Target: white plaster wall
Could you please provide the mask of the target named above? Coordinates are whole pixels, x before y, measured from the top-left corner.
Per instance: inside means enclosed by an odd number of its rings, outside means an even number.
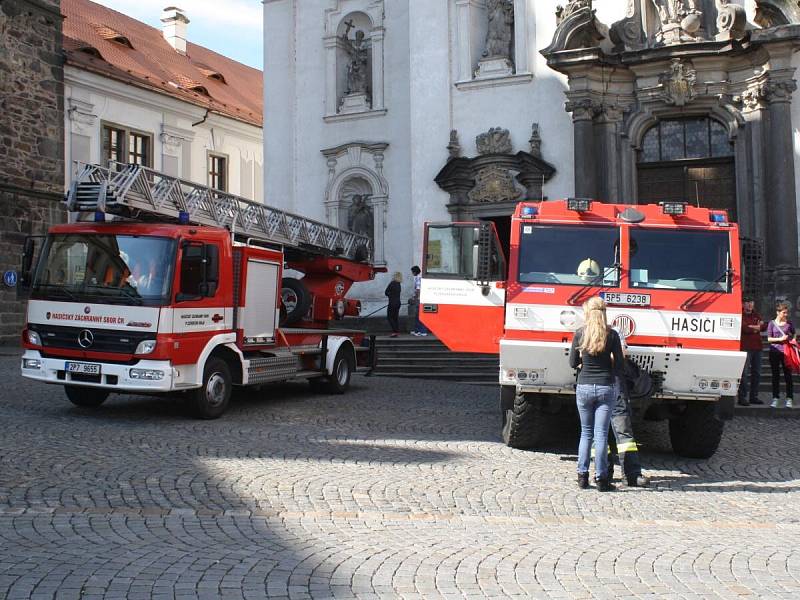
[[[211,113],[203,124],[192,125],[202,120],[206,113],[205,109],[162,94],[139,88],[68,66],[65,70],[65,147],[66,156],[65,173],[67,183],[71,180],[73,159],[71,152],[73,131],[90,139],[90,162],[102,163],[102,124],[111,123],[144,132],[152,136],[153,152],[152,167],[162,171],[165,149],[161,134],[164,126],[185,131],[191,138],[191,172],[183,172],[180,149],[177,153],[179,174],[182,178],[205,185],[207,181],[207,151],[214,151],[229,155],[229,192],[239,195],[241,191],[241,156],[254,160],[254,173],[249,186],[250,190],[261,191],[262,185],[256,186],[255,178],[263,162],[263,133],[261,128]],[[73,124],[69,111],[73,98],[89,106],[88,111],[93,118],[86,118],[87,123],[78,129]],[[263,201],[262,195],[251,193],[251,199]],[[176,154],[168,149],[167,154]]]

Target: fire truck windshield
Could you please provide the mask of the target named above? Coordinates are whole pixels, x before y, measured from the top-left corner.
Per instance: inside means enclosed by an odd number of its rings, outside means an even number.
[[[729,291],[728,272],[730,264],[730,254],[729,235],[727,231],[678,230],[674,229],[652,229],[632,227],[630,231],[630,265],[631,287],[642,288],[725,292]]]
[[[620,228],[612,226],[558,225],[541,225],[521,224],[518,278],[520,283],[543,283],[577,285],[595,285],[607,287],[614,287],[619,285],[618,253],[620,236]]]
[[[36,272],[31,295],[31,299],[42,299],[102,303],[157,306],[169,303],[176,243],[168,238],[99,234],[60,234],[50,236],[43,249]]]

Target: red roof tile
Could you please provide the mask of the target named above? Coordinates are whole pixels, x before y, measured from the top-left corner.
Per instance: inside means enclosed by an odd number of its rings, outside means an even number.
[[[67,59],[67,64],[162,93],[260,127],[263,125],[263,73],[203,47],[187,42],[187,54],[182,54],[173,49],[164,38],[160,29],[152,27],[118,12],[87,0],[61,0],[61,10],[64,17],[64,48]]]

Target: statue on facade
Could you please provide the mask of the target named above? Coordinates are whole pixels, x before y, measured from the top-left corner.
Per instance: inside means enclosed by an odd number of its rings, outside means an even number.
[[[697,33],[702,24],[702,14],[698,7],[698,0],[651,0],[656,9],[661,24],[660,41],[667,44],[676,42],[687,41],[687,35],[690,39]]]
[[[350,58],[347,68],[347,85],[346,94],[364,94],[368,93],[368,85],[367,76],[368,72],[369,44],[365,39],[365,33],[361,30],[357,30],[354,39],[350,39],[347,33],[342,35],[342,39],[344,47]]]
[[[511,53],[513,36],[514,16],[513,4],[511,0],[488,0],[487,8],[488,24],[486,47],[483,53],[483,57],[495,58],[499,57],[509,59],[511,58]]]
[[[374,235],[374,220],[372,207],[368,203],[369,195],[355,194],[352,197],[348,212],[348,229],[352,232],[367,236],[372,240]]]

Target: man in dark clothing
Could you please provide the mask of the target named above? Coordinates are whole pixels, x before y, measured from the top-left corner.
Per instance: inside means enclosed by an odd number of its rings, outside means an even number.
[[[767,324],[754,309],[754,303],[752,298],[747,297],[743,299],[743,312],[742,317],[740,349],[747,354],[738,394],[738,405],[764,404],[758,397],[758,391],[760,380],[761,358],[763,343],[761,332],[766,330]]]

